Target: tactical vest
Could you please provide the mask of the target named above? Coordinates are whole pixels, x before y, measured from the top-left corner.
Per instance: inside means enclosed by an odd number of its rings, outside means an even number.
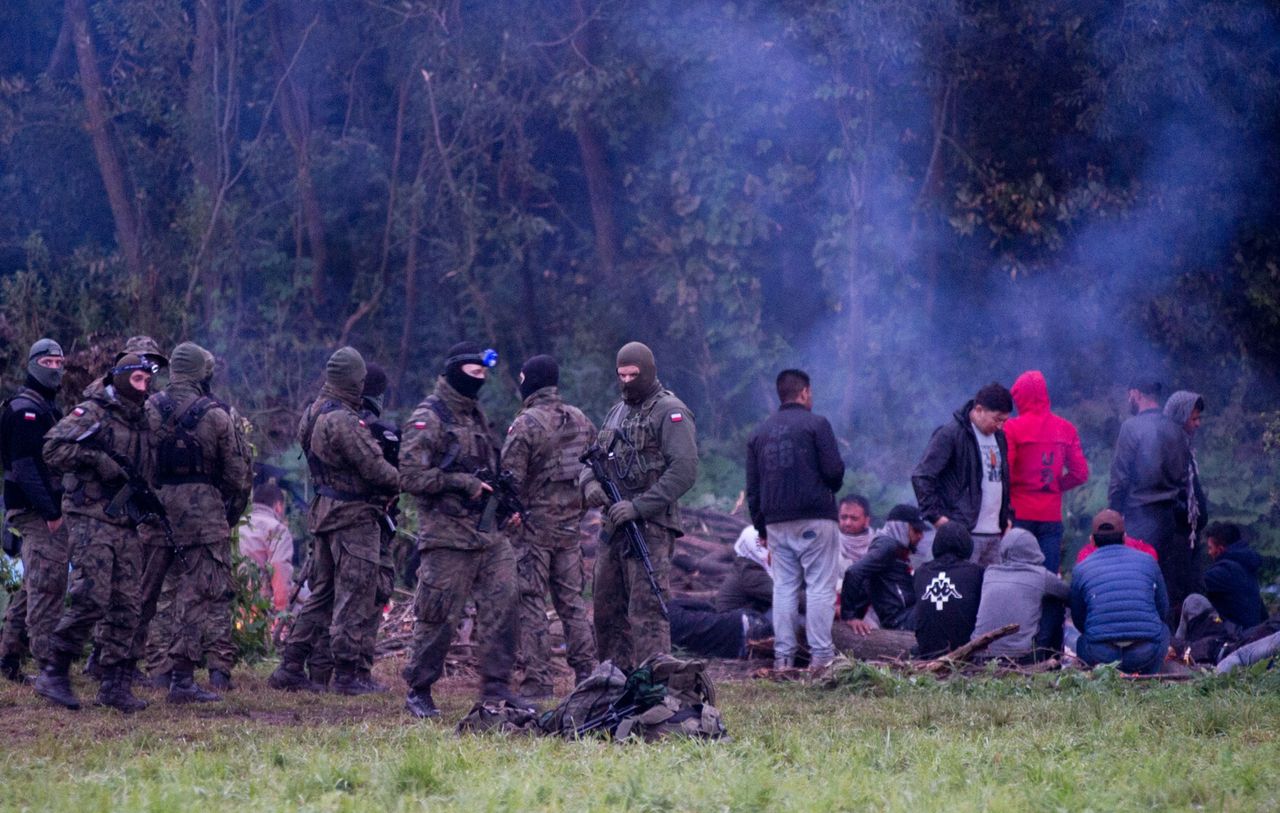
[[[163,391],[156,395],[154,403],[161,415],[161,423],[156,435],[156,485],[172,485],[198,483],[216,485],[220,474],[215,462],[202,446],[195,432],[200,421],[212,408],[220,408],[229,412],[229,407],[218,399],[206,395],[195,398],[180,413],[170,394]]]
[[[336,400],[331,399],[325,401],[317,411],[313,406],[309,408],[309,420],[305,431],[300,439],[303,452],[308,465],[313,486],[317,495],[348,502],[370,501],[377,496],[369,492],[356,490],[348,477],[327,464],[312,452],[311,445],[312,436],[319,418],[323,415],[343,409],[347,406]]]
[[[463,473],[473,475],[482,468],[497,471],[497,451],[486,425],[482,423],[472,425],[459,422],[446,403],[433,393],[424,402],[440,419],[445,435],[445,452],[437,466],[443,473]],[[446,492],[442,494],[421,498],[425,510],[436,510],[448,516],[468,516],[482,511],[488,500],[484,497],[474,499],[455,493]],[[471,442],[464,443],[460,433],[468,430],[472,432]]]
[[[29,423],[36,427],[44,427],[44,432],[61,419],[61,414],[54,404],[29,387],[24,387],[0,404],[0,460],[4,473],[4,505],[10,509],[29,508],[33,505],[18,481],[15,464],[16,460],[11,456],[12,438],[9,434],[16,431],[15,422]],[[55,501],[60,499],[60,483],[53,480],[41,458],[37,454],[34,464],[39,471],[51,496]],[[28,413],[34,417],[27,418]]]
[[[651,416],[666,397],[673,395],[664,388],[640,406],[633,408],[621,401],[611,409],[601,430],[600,442],[608,454],[607,467],[624,498],[630,499],[644,492],[660,478],[666,464],[661,449],[661,439],[656,433]]]
[[[571,412],[559,404],[549,404],[534,407],[522,413],[537,423],[547,441],[547,447],[552,453],[550,460],[544,457],[538,475],[538,481],[529,485],[535,488],[549,482],[575,482],[583,467],[581,456],[592,441],[592,430],[586,423],[575,421]]]

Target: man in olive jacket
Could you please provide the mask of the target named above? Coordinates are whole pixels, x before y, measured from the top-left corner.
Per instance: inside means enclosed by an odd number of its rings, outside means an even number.
[[[669,598],[669,572],[675,539],[683,534],[677,501],[696,481],[698,461],[694,420],[689,408],[658,380],[653,352],[643,343],[630,342],[617,351],[616,366],[622,399],[611,408],[595,442],[611,454],[607,468],[623,499],[612,505],[589,467],[583,469],[580,480],[588,506],[608,506],[594,571],[593,602],[598,657],[628,671],[652,655],[671,651],[670,626],[652,592],[640,560],[627,555],[628,545],[623,523],[641,520],[659,588]]]

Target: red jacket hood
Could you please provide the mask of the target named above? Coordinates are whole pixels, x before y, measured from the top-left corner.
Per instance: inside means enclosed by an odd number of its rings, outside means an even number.
[[[1026,371],[1017,378],[1011,389],[1013,400],[1019,415],[1038,414],[1048,413],[1051,406],[1046,381],[1042,373],[1038,370]]]

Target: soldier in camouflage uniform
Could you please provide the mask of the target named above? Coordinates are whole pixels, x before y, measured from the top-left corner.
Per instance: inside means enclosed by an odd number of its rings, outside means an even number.
[[[384,457],[358,413],[366,371],[365,361],[354,348],[344,347],[335,352],[326,363],[325,383],[318,398],[305,410],[299,425],[299,441],[306,456],[316,494],[310,507],[309,529],[315,536],[315,558],[310,575],[311,592],[291,631],[280,662],[268,684],[282,690],[317,689],[304,673],[304,664],[314,647],[322,644],[322,631],[327,628],[334,662],[334,692],[353,696],[378,690],[359,676],[363,654],[370,648],[368,620],[373,613],[377,589],[381,535],[380,520],[397,491],[398,473]]]
[[[608,506],[594,570],[593,599],[598,658],[629,670],[653,655],[670,651],[670,627],[649,587],[640,559],[627,557],[627,539],[620,526],[628,520],[641,520],[658,583],[665,595],[669,592],[669,573],[675,538],[682,534],[677,500],[695,483],[698,461],[693,417],[683,402],[658,382],[653,354],[646,345],[633,341],[620,348],[615,362],[623,399],[612,407],[599,433],[597,443],[611,453],[608,467],[623,500]],[[588,467],[583,469],[580,480],[588,506],[607,506],[608,498]]]
[[[514,535],[520,586],[519,649],[523,672],[521,695],[531,699],[550,697],[554,690],[548,640],[549,628],[546,612],[546,596],[549,591],[565,635],[568,662],[580,682],[594,669],[594,640],[583,597],[584,569],[579,533],[584,507],[577,479],[582,467],[580,457],[596,436],[596,428],[580,410],[564,402],[558,391],[559,368],[553,357],[542,355],[527,360],[521,371],[520,384],[523,406],[510,427],[502,451],[502,466],[519,482],[519,495],[527,513]]]
[[[204,655],[204,635],[213,611],[228,589],[230,568],[230,523],[237,520],[248,501],[251,474],[249,453],[229,406],[213,397],[208,390],[214,367],[212,355],[194,343],[184,342],[173,349],[170,385],[147,400],[146,413],[155,454],[155,482],[173,529],[172,543],[153,528],[142,535],[146,544],[141,613],[130,656],[136,661],[145,654],[148,630],[167,576],[177,580],[168,650],[170,668],[169,703],[210,702],[222,699],[217,694],[203,690],[194,682],[193,671]]]
[[[373,612],[367,622],[363,639],[366,645],[358,672],[360,678],[380,691],[390,688],[373,678],[372,673],[377,633],[382,621],[382,611],[394,593],[395,573],[392,546],[395,539],[395,520],[398,512],[393,502],[380,524],[381,535],[380,540],[378,577]],[[393,422],[382,419],[382,400],[387,388],[387,377],[384,369],[376,363],[370,363],[362,395],[362,408],[360,413],[388,463],[398,468],[401,439],[400,430]]]
[[[483,681],[482,699],[506,701],[521,706],[508,687],[516,646],[516,564],[511,545],[497,529],[482,533],[477,529],[490,488],[474,475],[481,468],[496,469],[499,452],[490,425],[475,399],[485,379],[486,364],[495,360],[473,343],[463,342],[451,348],[433,393],[417,406],[405,427],[401,455],[401,490],[418,498],[421,559],[415,603],[416,622],[411,657],[402,674],[410,689],[405,708],[419,719],[439,715],[430,688],[441,677],[447,652],[468,598],[473,596],[478,610],[479,666]]]
[[[61,506],[62,486],[43,461],[44,434],[63,417],[54,400],[62,380],[63,352],[55,340],[44,338],[30,346],[25,386],[5,403],[0,415],[0,458],[3,462],[5,519],[9,534],[20,541],[24,575],[22,585],[9,604],[0,649],[0,674],[12,681],[24,682],[20,662],[28,647],[37,660],[48,660],[47,638],[61,614],[66,588],[69,551]]]
[[[135,665],[130,655],[141,604],[140,588],[143,571],[143,544],[126,505],[115,498],[129,494],[129,475],[120,461],[127,463],[134,476],[146,478],[153,469],[144,405],[156,366],[131,353],[123,356],[109,374],[109,381],[99,394],[79,404],[47,434],[43,458],[53,471],[63,475],[63,506],[71,549],[72,576],[68,592],[69,602],[49,638],[49,655],[36,682],[36,692],[55,703],[76,710],[80,704],[70,686],[68,671],[98,622],[102,621],[99,639],[102,682],[96,702],[130,713],[147,705],[131,693]]]

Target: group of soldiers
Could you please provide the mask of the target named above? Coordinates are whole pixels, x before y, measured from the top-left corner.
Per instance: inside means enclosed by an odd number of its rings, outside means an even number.
[[[599,428],[560,396],[558,363],[546,354],[528,358],[518,374],[522,406],[502,442],[476,399],[498,357],[471,341],[450,347],[435,386],[399,429],[381,417],[386,375],[349,346],[328,358],[319,395],[302,413],[297,435],[311,475],[309,589],[268,683],[275,689],[359,695],[389,690],[371,675],[376,635],[395,580],[391,556],[397,501],[405,493],[417,502],[419,526],[413,645],[402,675],[409,689],[405,708],[418,719],[440,714],[432,695],[468,599],[475,603],[481,700],[526,708],[553,692],[546,599],[549,595],[564,628],[568,663],[580,680],[605,659],[625,670],[671,647],[663,603],[675,540],[681,532],[677,502],[697,478],[695,422],[687,407],[659,381],[652,351],[636,341],[621,347],[615,360],[621,396]],[[170,702],[215,702],[220,696],[196,684],[192,675],[230,623],[230,539],[250,496],[252,458],[235,410],[209,393],[214,356],[186,341],[167,360],[149,339],[137,337],[66,418],[55,404],[64,354],[56,342],[44,338],[30,349],[26,385],[0,412],[8,528],[22,538],[25,586],[6,617],[1,666],[17,680],[25,647],[41,665],[34,690],[55,704],[78,709],[68,667],[93,636],[102,685],[96,702],[132,713],[147,705],[131,692],[164,585],[177,594],[163,632]],[[587,509],[603,509],[593,592],[594,630],[586,612],[580,526]],[[582,459],[589,448],[601,455],[609,484],[601,483]],[[623,531],[642,527],[650,556],[642,561]],[[230,689],[229,668],[210,671],[214,688]],[[167,363],[170,383],[153,393],[150,380]],[[496,511],[501,494],[508,491],[518,510]],[[516,693],[510,686],[519,660],[523,677]]]

